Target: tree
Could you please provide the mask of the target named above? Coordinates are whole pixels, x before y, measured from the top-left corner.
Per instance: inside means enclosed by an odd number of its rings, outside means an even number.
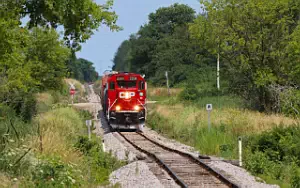
[[[40,90],[55,90],[61,86],[62,80],[66,74],[66,68],[65,63],[70,56],[70,52],[68,48],[59,40],[59,35],[55,30],[51,29],[33,28],[30,34],[28,45],[26,49],[26,63],[30,69],[31,76]]]
[[[99,5],[92,0],[20,0],[19,6],[24,8],[21,13],[22,17],[29,17],[30,19],[28,24],[29,28],[38,26],[42,26],[51,27],[55,29],[59,26],[63,26],[64,30],[64,40],[68,46],[76,51],[80,49],[79,44],[84,42],[90,38],[94,31],[98,29],[101,24],[105,24],[112,30],[118,30],[121,28],[116,25],[117,15],[111,9],[113,4],[113,0],[108,0],[105,5]]]
[[[127,71],[127,72],[131,69],[130,60],[131,45],[131,41],[127,40],[126,40],[122,42],[122,43],[118,49],[114,57],[113,61],[114,63],[113,70],[120,71]]]
[[[196,56],[196,52],[198,48],[190,39],[189,34],[186,26],[195,19],[195,11],[187,5],[175,4],[169,7],[159,8],[156,12],[149,15],[149,23],[142,26],[136,35],[131,35],[130,39],[123,42],[116,53],[114,60],[114,70],[119,70],[121,69],[133,72],[138,72],[146,75],[147,79],[158,85],[164,84],[165,80],[165,71],[171,71],[171,85],[186,79],[188,71],[194,68],[187,66],[195,62]]]
[[[223,0],[219,1],[201,1],[205,6],[206,18],[200,16],[191,27],[191,32],[192,36],[202,42],[199,43],[206,45],[210,52],[215,53],[219,50],[229,75],[235,75],[229,77],[232,90],[244,97],[248,100],[252,100],[258,109],[262,111],[269,111],[275,108],[272,94],[269,90],[270,86],[275,84],[284,85],[291,85],[296,84],[296,81],[289,70],[295,70],[299,74],[296,61],[290,57],[298,56],[292,50],[293,42],[289,42],[291,38],[296,37],[298,21],[299,21],[299,2],[292,0],[284,0],[273,2],[265,0],[264,1],[256,0],[244,0],[240,1],[232,0],[227,1]],[[204,25],[207,27],[199,27],[199,25]],[[196,26],[200,28],[197,32]]]

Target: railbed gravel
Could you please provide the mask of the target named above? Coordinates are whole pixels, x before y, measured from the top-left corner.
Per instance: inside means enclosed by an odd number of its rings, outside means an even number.
[[[107,152],[111,152],[114,156],[120,160],[124,160],[129,162],[136,161],[137,159],[137,155],[131,151],[121,143],[120,142],[113,134],[114,133],[108,133],[103,136],[104,143],[105,145],[105,149]]]
[[[111,174],[109,179],[112,184],[114,185],[118,183],[121,187],[132,188],[150,187],[159,188],[163,188],[163,186],[153,173],[151,172],[150,171],[146,163],[141,161],[136,161],[119,169],[115,171]]]

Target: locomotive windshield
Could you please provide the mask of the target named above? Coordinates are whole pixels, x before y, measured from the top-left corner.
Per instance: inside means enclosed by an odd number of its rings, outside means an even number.
[[[136,88],[137,82],[135,81],[117,81],[117,84],[119,88]]]

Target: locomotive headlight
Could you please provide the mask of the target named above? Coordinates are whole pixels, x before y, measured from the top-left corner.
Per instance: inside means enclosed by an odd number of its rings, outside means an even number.
[[[139,111],[140,108],[137,104],[135,107],[134,105],[134,110],[137,111]]]
[[[143,92],[140,92],[139,95],[142,96],[143,96]]]
[[[121,109],[121,107],[120,106],[116,106],[116,111],[120,111]]]

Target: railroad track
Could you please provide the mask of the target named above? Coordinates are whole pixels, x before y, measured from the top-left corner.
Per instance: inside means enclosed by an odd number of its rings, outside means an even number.
[[[165,169],[178,185],[182,187],[217,187],[221,188],[226,187],[238,187],[237,185],[231,182],[226,178],[220,174],[198,159],[191,155],[177,150],[172,149],[160,144],[141,133],[131,132],[118,132],[124,139],[137,149],[155,160],[161,167]]]

